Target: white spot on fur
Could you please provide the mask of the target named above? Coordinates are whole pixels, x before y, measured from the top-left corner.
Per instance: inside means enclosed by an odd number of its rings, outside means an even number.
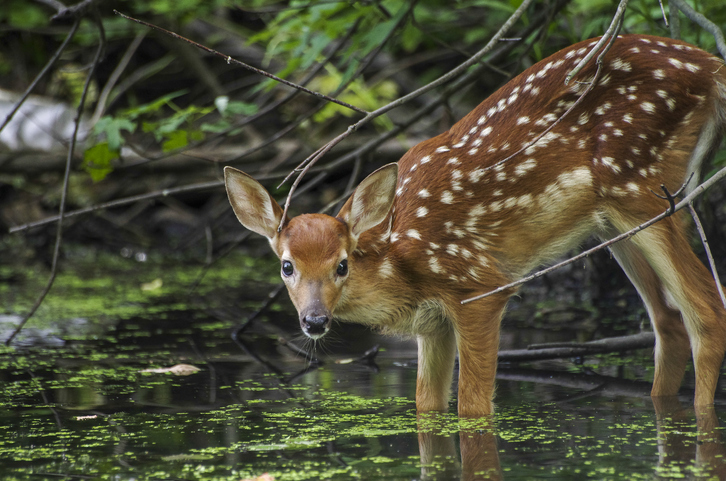
[[[610,109],[613,105],[609,102],[606,102],[600,106],[595,110],[595,114],[600,115],[604,115],[606,111]]]
[[[641,108],[646,112],[651,114],[655,113],[655,106],[654,104],[650,102],[645,101],[640,104]]]
[[[429,193],[427,189],[422,189],[422,190],[418,192],[418,196],[422,198],[426,198],[430,197],[431,194]]]
[[[537,160],[530,158],[516,166],[514,170],[514,174],[519,177],[521,177],[531,170],[535,168],[537,164]]]
[[[483,177],[486,172],[483,168],[479,168],[470,172],[469,171],[468,177],[470,182],[475,183],[479,182],[479,180]]]
[[[603,164],[612,170],[616,174],[621,172],[621,167],[615,163],[614,158],[605,156],[600,159]]]
[[[629,72],[632,70],[631,65],[630,63],[625,61],[620,58],[615,58],[611,63],[611,68],[615,70],[619,70],[627,72]]]
[[[433,273],[439,274],[444,272],[436,257],[430,257],[428,263],[430,268]]]
[[[517,119],[517,125],[519,125],[526,124],[530,122],[530,118],[527,116],[522,116]]]
[[[431,157],[427,155],[428,156],[424,156],[420,161],[421,165],[422,164],[428,163],[431,159]]]
[[[422,206],[423,207],[419,207],[416,212],[417,217],[421,218],[426,216],[428,214],[428,210],[426,207]]]
[[[679,69],[683,69],[684,68],[684,64],[680,60],[673,58],[668,58],[668,62],[675,67]]]
[[[653,71],[653,75],[655,79],[660,80],[662,80],[666,78],[664,70],[660,69],[657,69]]]
[[[379,267],[378,272],[379,276],[385,278],[393,276],[393,266],[391,262],[388,258],[385,258]]]
[[[448,191],[444,191],[441,196],[441,202],[445,204],[452,204],[454,200],[454,197],[452,193]]]
[[[435,152],[440,153],[448,152],[451,150],[446,146],[439,146],[435,151]]]
[[[695,73],[696,72],[701,69],[700,68],[700,67],[694,64],[690,63],[685,63],[685,68],[691,72]]]
[[[623,121],[627,123],[631,124],[633,120],[632,114],[628,113],[626,113],[623,117]]]
[[[419,240],[421,240],[421,236],[419,232],[417,230],[413,229],[409,229],[406,233],[407,237]]]

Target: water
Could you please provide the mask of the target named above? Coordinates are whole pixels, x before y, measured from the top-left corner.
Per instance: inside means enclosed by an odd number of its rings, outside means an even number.
[[[416,416],[415,407],[415,345],[408,341],[380,337],[358,326],[335,326],[332,340],[315,351],[322,364],[313,365],[278,342],[279,335],[301,343],[286,304],[276,305],[241,335],[241,345],[230,338],[231,329],[261,303],[276,277],[268,268],[252,269],[259,278],[243,291],[248,295],[240,301],[239,278],[233,273],[214,273],[191,296],[186,290],[192,277],[179,270],[177,281],[164,276],[162,267],[145,266],[129,279],[112,270],[113,283],[99,272],[65,273],[41,315],[22,336],[17,346],[0,351],[2,390],[0,394],[0,471],[2,479],[243,480],[269,473],[275,480],[362,479],[410,480],[415,479],[597,480],[620,479],[726,479],[726,452],[717,423],[725,408],[721,400],[715,410],[694,415],[687,380],[683,398],[663,400],[654,405],[649,396],[650,352],[587,357],[584,362],[552,361],[520,366],[500,365],[497,384],[497,414],[489,420],[457,420],[454,399],[449,414]],[[502,341],[522,348],[528,340],[542,337],[542,331],[517,329],[511,321]],[[17,285],[0,289],[5,298],[22,305],[35,281],[27,276]],[[148,371],[182,364],[200,369],[185,375]],[[382,346],[373,363],[354,360],[375,344]],[[7,311],[0,322],[5,328],[18,320]],[[561,329],[550,336],[562,338]]]

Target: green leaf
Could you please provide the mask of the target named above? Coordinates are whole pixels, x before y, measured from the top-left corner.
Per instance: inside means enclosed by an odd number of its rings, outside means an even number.
[[[188,132],[185,130],[176,130],[165,135],[169,139],[162,144],[162,148],[163,152],[166,152],[184,147],[188,145]]]
[[[102,180],[113,170],[111,162],[119,157],[118,151],[110,149],[108,142],[102,142],[88,149],[84,153],[84,157],[82,167],[85,171],[89,173],[94,182],[98,182]]]
[[[131,119],[135,119],[142,114],[153,113],[157,112],[163,107],[169,104],[171,100],[187,93],[187,90],[181,90],[179,91],[168,94],[157,99],[152,102],[125,110],[122,114],[123,115]]]
[[[198,130],[194,129],[196,130],[190,130],[189,133],[189,139],[194,142],[198,142],[204,140],[205,136],[204,132],[202,130]]]
[[[219,120],[218,122],[212,123],[203,123],[201,126],[201,130],[205,132],[220,133],[224,132],[229,129],[231,125],[228,121],[224,120]]]
[[[228,103],[226,111],[227,114],[231,114],[252,115],[256,113],[259,109],[258,105],[251,103],[244,102],[238,101],[232,101]]]
[[[96,135],[105,134],[110,150],[117,151],[120,149],[123,139],[121,133],[122,129],[132,133],[136,130],[136,124],[126,118],[116,118],[109,116],[103,116],[96,124],[93,130]]]

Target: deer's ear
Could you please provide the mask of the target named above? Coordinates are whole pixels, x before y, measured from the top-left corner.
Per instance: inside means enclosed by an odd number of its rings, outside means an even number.
[[[384,166],[374,172],[361,182],[337,216],[347,223],[354,238],[358,238],[365,231],[377,225],[387,217],[393,203],[397,182],[398,166],[395,162]]]
[[[232,208],[241,224],[248,229],[264,236],[271,240],[277,235],[277,230],[282,218],[283,210],[262,185],[247,174],[231,167],[225,167],[224,172],[226,190]]]

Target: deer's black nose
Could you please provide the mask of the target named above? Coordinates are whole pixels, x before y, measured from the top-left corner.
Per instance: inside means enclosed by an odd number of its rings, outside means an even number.
[[[305,333],[312,337],[317,337],[321,336],[325,334],[327,325],[329,320],[328,316],[306,316],[303,321],[303,329]]]

